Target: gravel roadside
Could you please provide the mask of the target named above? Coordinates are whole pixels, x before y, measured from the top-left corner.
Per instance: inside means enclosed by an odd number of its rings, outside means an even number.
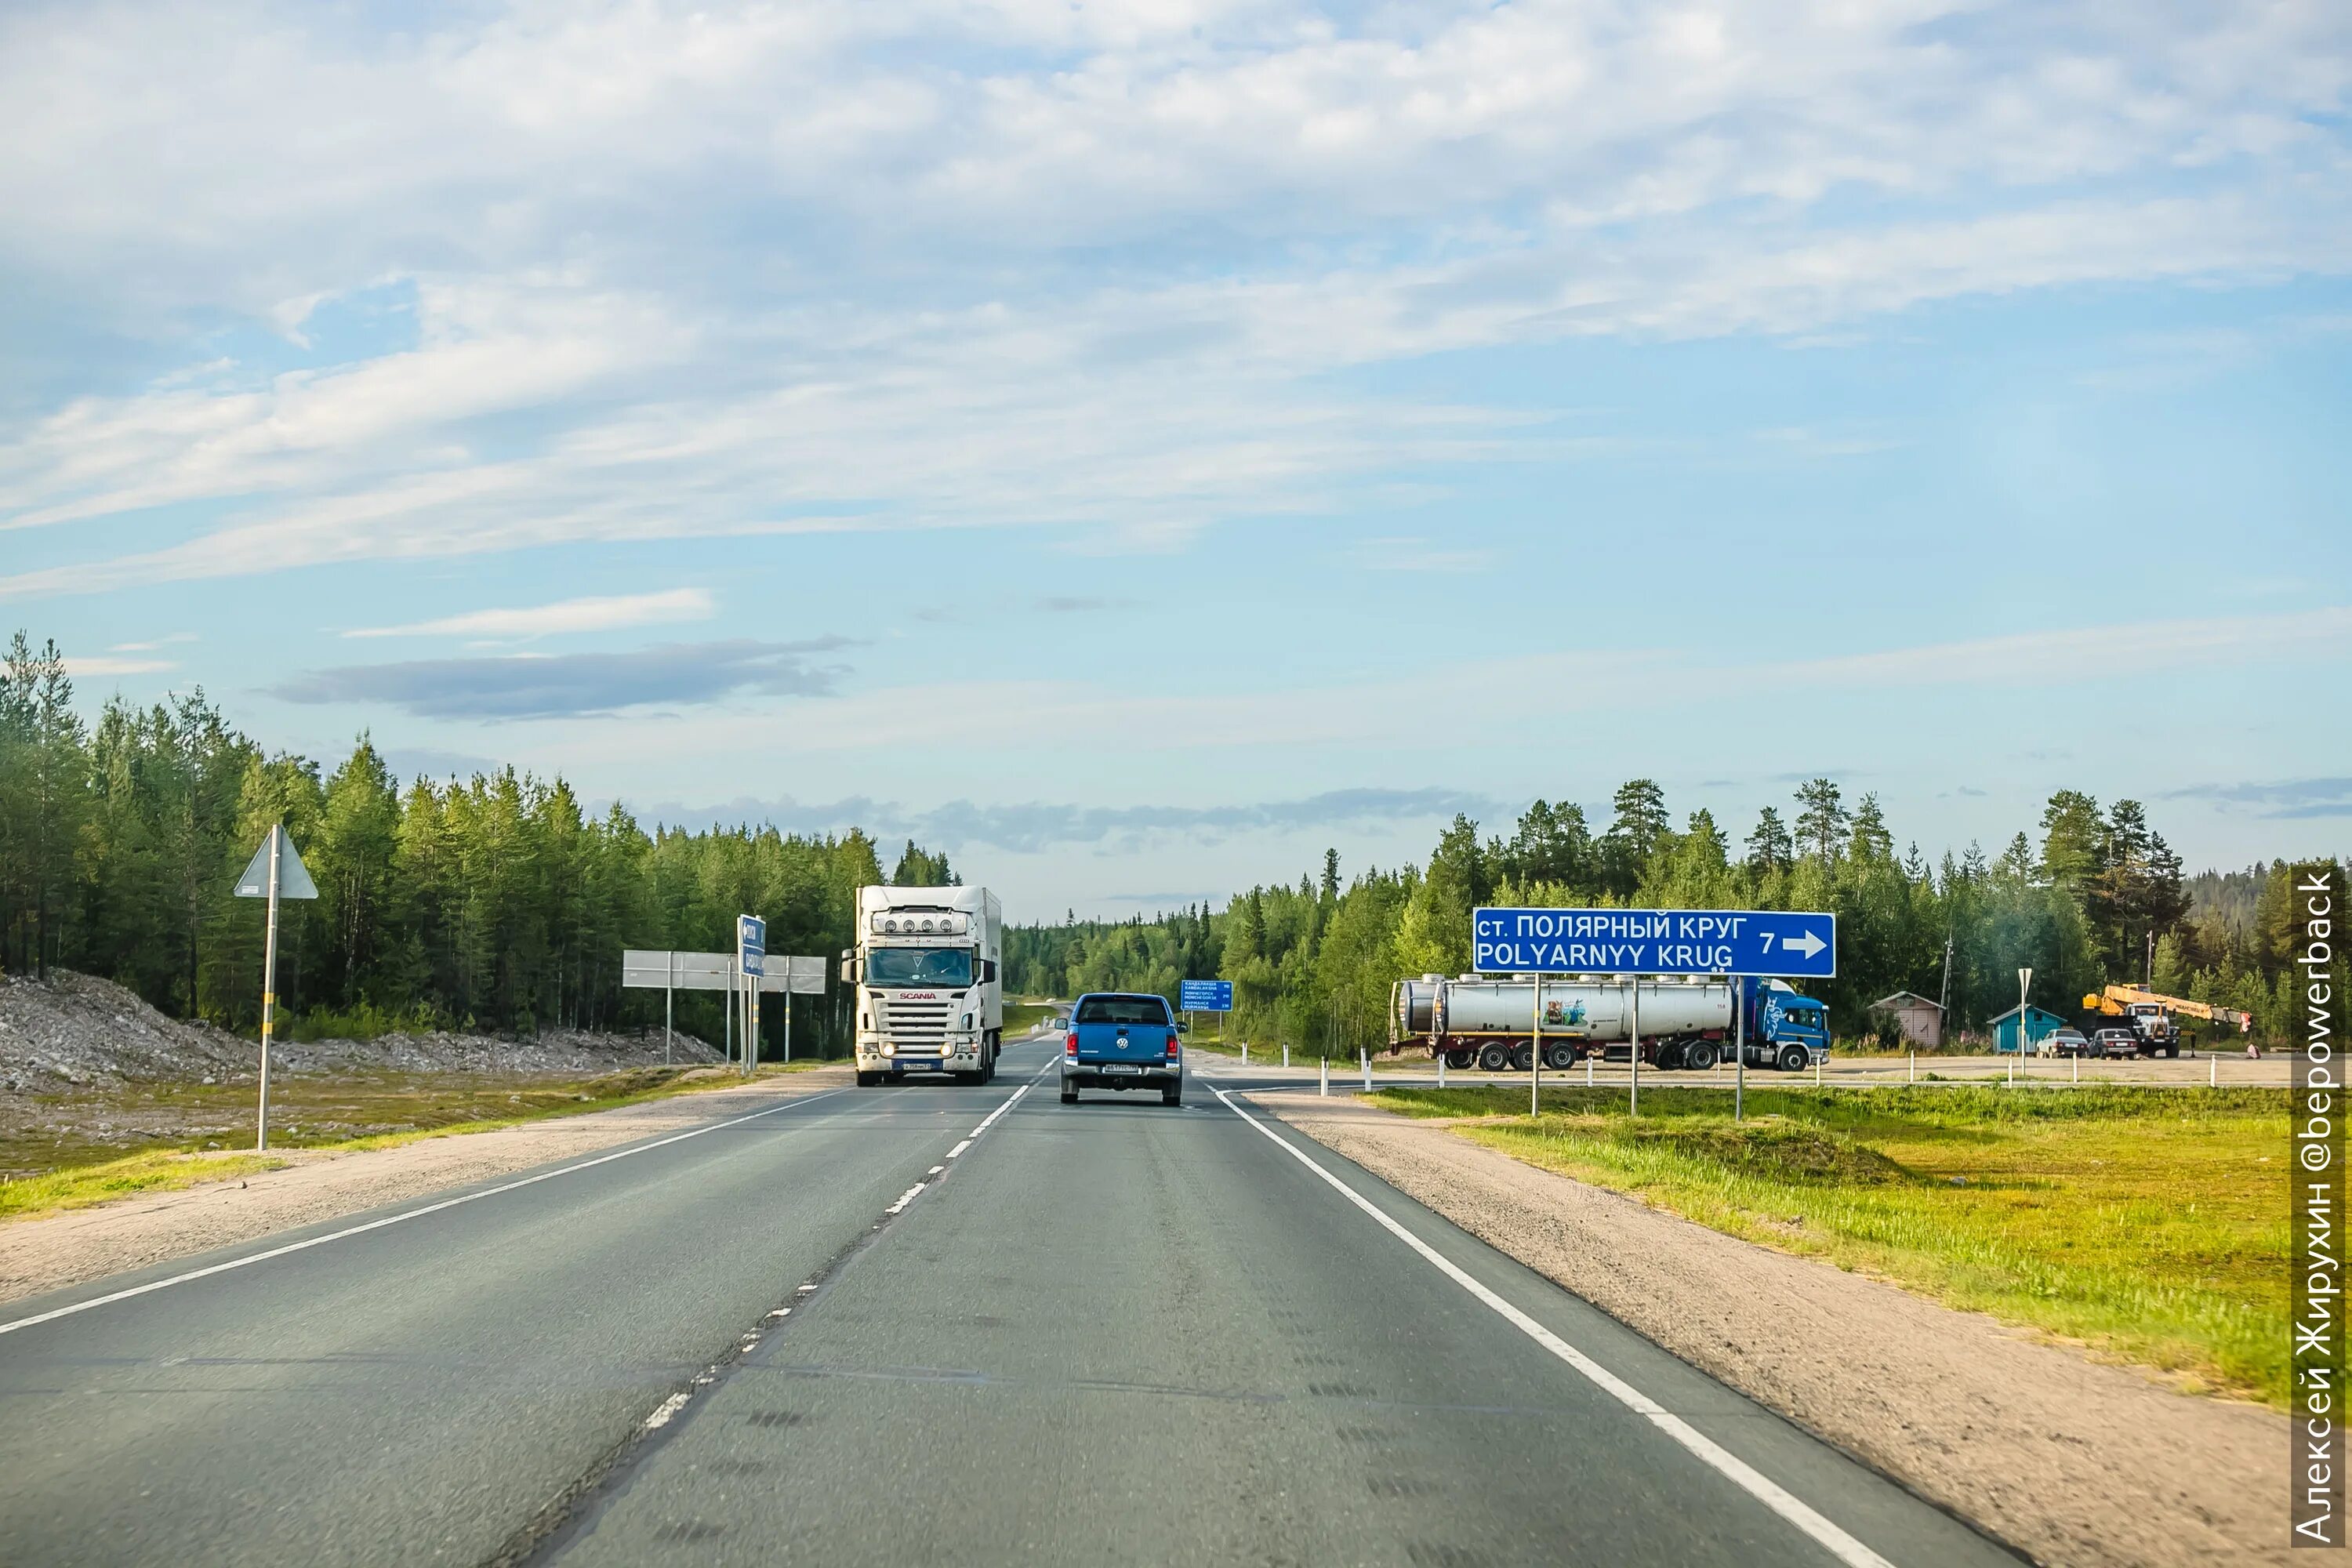
[[[2286,1563],[2282,1500],[2289,1423],[2266,1408],[2178,1394],[2129,1369],[2102,1364],[1979,1315],[1952,1310],[1880,1282],[1748,1243],[1454,1136],[1442,1122],[1407,1120],[1357,1100],[1288,1090],[1253,1093],[1258,1105],[1717,1378],[2043,1563],[2095,1565]]]
[[[766,1103],[838,1089],[852,1081],[847,1065],[810,1069],[783,1078],[659,1099],[601,1112],[541,1120],[488,1131],[443,1136],[368,1152],[289,1151],[288,1167],[248,1177],[0,1225],[0,1302],[586,1154],[615,1144],[685,1129],[723,1117],[748,1100]]]

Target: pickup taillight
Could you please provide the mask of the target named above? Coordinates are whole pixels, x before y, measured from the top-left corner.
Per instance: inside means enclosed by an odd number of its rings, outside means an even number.
[[[1179,1036],[1173,1031],[1170,1031],[1166,1037],[1165,1056],[1171,1058],[1178,1057],[1180,1051]]]
[[[1066,1036],[1065,1051],[1066,1056],[1076,1056],[1078,1049],[1078,1037],[1076,1032],[1073,1031]]]

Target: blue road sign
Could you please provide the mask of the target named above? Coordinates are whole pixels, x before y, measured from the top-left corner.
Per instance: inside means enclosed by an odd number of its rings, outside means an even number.
[[[740,914],[738,924],[738,950],[743,973],[753,975],[763,974],[765,925],[762,918]]]
[[[1233,1009],[1233,989],[1231,981],[1188,980],[1181,981],[1180,988],[1180,1005],[1182,1010],[1192,1011],[1228,1012]]]
[[[1478,972],[1577,973],[1748,975],[1822,980],[1836,973],[1836,926],[1833,913],[1802,911],[1599,910],[1481,908],[1474,910],[1472,967]]]

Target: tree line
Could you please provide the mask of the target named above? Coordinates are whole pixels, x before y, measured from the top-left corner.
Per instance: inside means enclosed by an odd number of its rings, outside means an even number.
[[[252,1034],[258,1024],[263,914],[260,900],[235,899],[232,884],[273,822],[283,822],[319,889],[318,900],[282,904],[278,991],[294,1033],[311,1036],[440,1026],[525,1033],[550,1026],[610,1029],[659,1025],[662,994],[620,987],[623,948],[731,951],[739,911],[765,917],[770,951],[831,955],[851,945],[856,889],[885,880],[876,844],[860,831],[808,837],[764,826],[644,827],[620,805],[591,816],[568,784],[504,770],[462,779],[398,781],[366,735],[331,772],[309,758],[265,750],[230,725],[200,689],[142,708],[115,698],[88,727],[72,708],[72,683],[54,641],[36,651],[19,631],[0,660],[0,968],[19,975],[59,966],[118,980],[165,1012]],[[844,1049],[845,998],[831,996],[795,1018],[795,1048]],[[920,885],[952,879],[946,858],[908,843],[889,879]],[[715,1040],[723,1022],[717,994],[677,993],[678,1026]],[[781,1026],[781,1008],[763,1008],[763,1031]]]
[[[1080,922],[1018,929],[1008,934],[1008,972],[1016,989],[1070,997],[1089,989],[1151,990],[1174,999],[1182,977],[1230,979],[1241,1035],[1345,1056],[1386,1043],[1391,984],[1401,976],[1467,971],[1470,910],[1478,905],[1824,910],[1839,915],[1840,974],[1804,988],[1826,1000],[1841,1035],[1893,1031],[1868,1005],[1902,990],[1946,1004],[1953,1029],[1975,1033],[2017,1004],[2019,967],[2034,968],[2033,1002],[2071,1018],[2085,994],[2119,981],[2248,1012],[2263,1040],[2287,1039],[2296,1026],[2294,868],[2284,861],[2189,879],[2140,803],[2061,790],[2049,798],[2035,835],[2021,831],[1990,859],[1977,844],[1930,864],[1914,843],[1901,853],[1874,794],[1851,803],[1837,782],[1819,777],[1798,786],[1788,810],[1768,804],[1738,846],[1706,809],[1689,813],[1677,829],[1657,784],[1637,778],[1615,792],[1610,823],[1597,832],[1580,805],[1535,801],[1504,838],[1457,815],[1422,866],[1369,869],[1343,882],[1336,849],[1296,884],[1255,885],[1213,914],[1205,906],[1126,922]]]

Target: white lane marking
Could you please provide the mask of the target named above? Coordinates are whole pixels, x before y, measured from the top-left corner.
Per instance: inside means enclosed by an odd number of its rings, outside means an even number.
[[[941,1173],[945,1169],[945,1165],[934,1165],[929,1169],[926,1174],[935,1176]]]
[[[712,1124],[461,1196],[440,1201],[362,1224],[31,1316],[0,1324],[1,1335],[142,1295],[265,1261],[528,1186],[752,1121],[783,1110],[848,1092],[837,1089],[792,1100],[744,1116]]]
[[[895,1202],[885,1210],[886,1214],[894,1215],[902,1213],[908,1205],[924,1190],[925,1184],[918,1183],[908,1190]]]
[[[682,1391],[667,1397],[647,1415],[642,1424],[642,1429],[647,1431],[656,1430],[665,1426],[689,1402],[690,1394]]]
[[[1813,1540],[1850,1568],[1892,1568],[1892,1564],[1790,1492],[1572,1346],[1444,1257],[1283,1137],[1234,1103],[1225,1089],[1213,1091],[1227,1108],[1486,1305],[1624,1405],[1649,1419],[1658,1428]]]
[[[971,1146],[974,1140],[971,1137],[967,1137],[951,1149],[944,1158],[950,1160],[957,1158]]]

